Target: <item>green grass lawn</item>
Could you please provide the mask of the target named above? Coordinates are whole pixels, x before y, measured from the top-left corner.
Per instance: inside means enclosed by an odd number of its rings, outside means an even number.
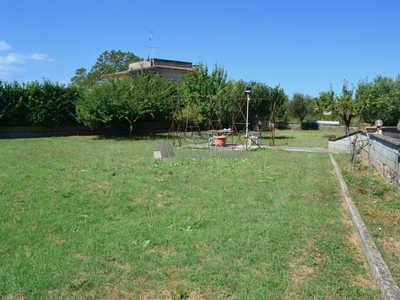
[[[133,140],[87,137],[0,140],[0,297],[18,296],[30,299],[162,299],[186,297],[200,299],[380,299],[380,293],[370,273],[343,203],[339,186],[328,153],[309,153],[262,149],[250,152],[246,158],[234,159],[153,159],[152,137]],[[291,131],[282,131],[288,137]]]
[[[275,130],[275,146],[301,147],[322,148],[328,148],[328,143],[329,135],[341,136],[346,133],[343,131],[336,131],[314,130]],[[262,144],[269,145],[269,131],[263,134],[264,139]]]

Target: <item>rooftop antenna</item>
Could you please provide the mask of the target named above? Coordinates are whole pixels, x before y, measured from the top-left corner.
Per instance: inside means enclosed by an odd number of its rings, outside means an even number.
[[[153,41],[152,34],[153,36],[153,31],[151,31],[151,35],[149,41],[150,39],[150,46],[144,46],[142,47],[147,47],[151,48],[150,60],[151,59],[153,59],[153,49],[158,49],[158,47],[154,47],[153,45]]]

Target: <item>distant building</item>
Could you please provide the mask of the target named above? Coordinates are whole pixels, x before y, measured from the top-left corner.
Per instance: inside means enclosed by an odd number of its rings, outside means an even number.
[[[114,73],[112,74],[102,75],[102,79],[106,79],[109,77],[123,77],[136,72],[140,70],[151,70],[162,75],[167,79],[172,79],[173,82],[175,82],[183,75],[188,72],[193,70],[193,65],[189,62],[175,61],[171,60],[159,59],[153,58],[155,59],[150,59],[132,63],[129,64],[129,69],[125,71]]]

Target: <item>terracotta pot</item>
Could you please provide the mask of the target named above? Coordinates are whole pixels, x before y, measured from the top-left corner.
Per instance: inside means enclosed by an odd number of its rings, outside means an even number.
[[[366,127],[367,131],[367,132],[372,133],[376,133],[377,131],[377,127]]]
[[[226,145],[226,141],[227,137],[225,136],[214,136],[213,139],[214,137],[214,142],[216,147],[224,147]]]
[[[362,124],[363,126],[364,131],[367,131],[367,127],[370,127],[374,124],[370,123],[364,123]]]

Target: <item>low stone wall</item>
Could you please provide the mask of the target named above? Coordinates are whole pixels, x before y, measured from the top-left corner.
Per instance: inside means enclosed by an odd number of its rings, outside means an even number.
[[[368,160],[368,152],[370,148],[371,165],[380,173],[381,173],[388,182],[395,185],[400,186],[399,174],[400,162],[399,156],[400,154],[400,140],[380,134],[368,134],[365,131],[359,130],[358,131],[351,133],[349,137],[346,135],[333,139],[329,139],[328,147],[331,151],[346,153],[350,153],[349,138],[352,144],[357,136],[356,151],[362,155],[364,160]],[[370,146],[368,149],[368,139],[369,138]]]
[[[400,186],[399,173],[400,162],[399,158],[400,152],[400,140],[395,139],[379,134],[369,134],[370,142],[371,143],[370,148],[371,163],[379,173],[381,173],[388,182],[395,185]],[[368,146],[366,146],[361,150],[361,154],[364,159],[368,160]],[[360,133],[360,141],[367,141],[368,137],[366,132],[362,131]]]
[[[353,132],[352,132],[348,135],[344,135],[333,139],[329,139],[328,145],[328,149],[332,150],[333,152],[346,153],[350,153],[350,150],[351,144],[359,133],[360,131],[358,130]]]
[[[397,128],[396,126],[384,126],[382,127],[381,128],[382,134],[385,136],[391,137],[400,140],[400,132]]]
[[[67,126],[45,127],[38,127],[0,127],[0,139],[26,138],[47,137],[72,136],[104,135],[113,135],[128,136],[129,132],[127,127],[117,131],[110,131],[105,127],[101,127],[92,131],[89,127],[83,126]],[[134,134],[159,133],[164,132],[168,132],[170,127],[170,123],[162,122],[136,122],[133,130]]]
[[[337,131],[346,131],[346,129],[345,125],[336,125],[326,124],[308,123],[304,123],[302,129],[301,123],[290,123],[276,122],[276,128],[279,129],[301,130],[303,129],[308,130],[316,130]],[[269,128],[269,121],[260,121],[260,125],[262,130],[268,130]],[[357,126],[350,126],[350,131],[355,131],[359,129]]]
[[[83,126],[67,126],[45,127],[34,127],[0,127],[0,139],[26,138],[47,137],[67,136],[82,135],[103,135],[107,134],[107,129],[91,130],[90,128]]]
[[[171,122],[145,121],[147,122],[136,122],[134,125],[134,133],[138,134],[145,133],[162,133],[169,132],[171,126]]]

